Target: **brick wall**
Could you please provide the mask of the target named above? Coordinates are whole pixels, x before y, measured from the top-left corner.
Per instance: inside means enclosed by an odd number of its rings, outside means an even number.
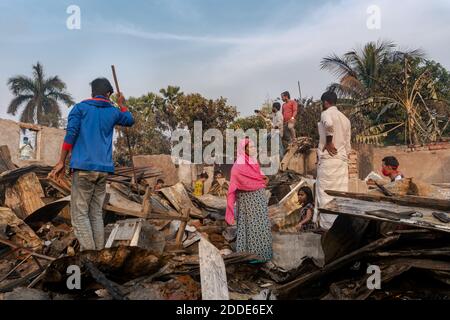
[[[410,147],[404,146],[376,147],[371,145],[353,145],[354,149],[358,150],[358,160],[359,178],[363,179],[372,171],[380,173],[382,159],[387,156],[394,156],[399,160],[400,166],[400,171],[406,176],[415,178],[430,183],[446,183],[450,182],[450,142],[443,142],[441,143]]]

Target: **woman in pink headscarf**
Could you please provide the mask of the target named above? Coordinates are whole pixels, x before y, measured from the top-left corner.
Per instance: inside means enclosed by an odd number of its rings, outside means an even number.
[[[226,220],[228,224],[233,224],[236,218],[237,224],[237,251],[252,253],[262,258],[258,262],[264,262],[269,261],[272,257],[272,240],[271,227],[268,215],[268,201],[265,194],[266,182],[266,177],[262,172],[256,158],[256,149],[252,141],[247,138],[240,141],[237,152],[237,159],[232,169],[229,189],[227,199]],[[236,203],[236,210],[233,209]]]

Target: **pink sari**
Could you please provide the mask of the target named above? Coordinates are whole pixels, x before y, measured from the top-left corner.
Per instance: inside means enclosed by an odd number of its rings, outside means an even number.
[[[236,193],[238,190],[247,191],[257,191],[266,187],[264,176],[257,161],[245,153],[245,146],[251,141],[247,138],[240,141],[237,152],[237,159],[231,170],[231,176],[227,199],[227,206],[225,218],[226,222],[230,225],[234,223],[234,207],[236,199]]]

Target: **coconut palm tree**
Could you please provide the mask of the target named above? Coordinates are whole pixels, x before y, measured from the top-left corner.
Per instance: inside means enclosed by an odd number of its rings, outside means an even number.
[[[15,115],[22,106],[24,106],[20,118],[20,122],[35,123],[49,126],[58,127],[58,123],[61,117],[60,101],[69,107],[75,103],[70,94],[66,92],[66,84],[57,76],[46,78],[43,71],[43,66],[39,62],[33,66],[33,74],[32,78],[23,75],[13,77],[8,80],[8,85],[10,89],[15,97],[10,103],[7,112],[10,114]]]
[[[368,42],[360,52],[356,50],[349,51],[341,57],[334,54],[324,58],[321,62],[321,68],[330,71],[339,78],[339,82],[330,85],[330,89],[332,89],[343,98],[350,98],[358,100],[364,98],[374,95],[379,88],[378,84],[382,69],[384,64],[399,61],[405,55],[412,57],[420,57],[424,54],[419,50],[414,50],[407,52],[396,50],[397,45],[389,41],[380,41],[376,42]]]

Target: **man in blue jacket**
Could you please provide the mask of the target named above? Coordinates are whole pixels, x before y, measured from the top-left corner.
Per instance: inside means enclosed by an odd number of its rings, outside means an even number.
[[[114,106],[109,97],[114,91],[109,81],[104,78],[98,78],[91,83],[92,93],[92,98],[75,105],[69,115],[66,133],[59,161],[50,174],[54,177],[63,174],[65,170],[65,161],[67,156],[71,151],[70,167],[72,171],[71,208],[71,219],[75,234],[80,244],[81,250],[100,250],[104,248],[104,227],[102,215],[102,208],[106,192],[106,181],[108,174],[115,172],[112,157],[112,143],[114,128],[117,125],[129,127],[135,123],[131,114],[124,105],[124,97],[118,92],[118,103],[120,110]]]

